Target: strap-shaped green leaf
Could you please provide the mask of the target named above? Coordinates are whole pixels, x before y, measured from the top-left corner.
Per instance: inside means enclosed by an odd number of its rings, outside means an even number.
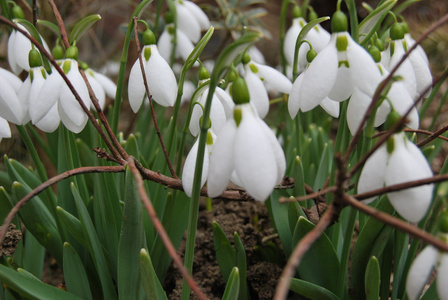
[[[214,222],[212,223],[214,238],[214,245],[216,253],[216,256],[221,273],[225,281],[228,282],[229,277],[235,264],[235,249],[231,246],[230,242],[219,223]]]
[[[231,272],[229,278],[227,282],[226,288],[222,299],[225,300],[231,300],[238,299],[238,298],[240,287],[239,271],[237,267],[234,267]]]
[[[374,256],[372,256],[369,260],[369,261],[366,268],[365,275],[365,284],[366,300],[375,300],[379,299],[380,277],[380,269],[378,259]]]
[[[381,4],[366,17],[359,25],[359,30],[361,46],[367,43],[375,32],[377,31],[381,23],[395,4],[396,4],[397,0],[388,0]]]
[[[57,211],[64,226],[68,231],[77,241],[83,245],[83,246],[88,247],[88,244],[85,238],[80,220],[65,210],[63,208],[58,206]]]
[[[243,300],[250,299],[246,278],[247,270],[247,262],[245,249],[239,236],[237,232],[234,233],[235,255],[235,264],[239,271],[240,283],[239,300]]]
[[[99,20],[102,18],[99,14],[94,14],[85,17],[79,21],[77,22],[72,31],[69,38],[69,43],[72,44],[73,42],[78,41],[83,34]]]
[[[307,281],[295,278],[292,278],[290,286],[290,290],[294,291],[296,293],[306,297],[307,298],[315,300],[339,300],[340,298],[330,291],[319,285],[317,285]]]
[[[84,299],[88,300],[92,299],[92,296],[87,275],[80,257],[74,248],[70,244],[68,242],[64,243],[63,256],[63,265],[64,277],[66,285],[68,291]]]
[[[140,278],[143,289],[146,295],[147,299],[164,300],[168,299],[164,290],[161,284],[153,267],[151,259],[146,249],[142,248],[140,251],[140,261],[139,259],[141,277]]]

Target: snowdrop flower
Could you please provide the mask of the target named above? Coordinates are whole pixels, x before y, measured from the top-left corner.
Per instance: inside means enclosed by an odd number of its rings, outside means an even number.
[[[403,78],[403,83],[413,99],[417,99],[421,96],[428,97],[431,91],[431,90],[423,94],[428,87],[432,85],[432,76],[427,62],[426,55],[422,56],[418,51],[413,51],[405,61],[399,67],[395,74]],[[390,30],[390,36],[392,40],[388,48],[383,54],[382,59],[382,63],[388,70],[392,70],[402,58],[408,48],[405,38],[404,30],[401,23],[395,23]]]
[[[296,4],[293,9],[293,20],[291,26],[286,33],[284,41],[284,54],[288,65],[292,67],[294,64],[294,59],[296,43],[298,37],[303,27],[307,25],[307,23],[303,17],[301,17],[301,10]],[[330,39],[330,34],[324,29],[320,25],[315,27],[307,34],[306,39],[313,47],[316,52],[321,52],[328,43]],[[309,61],[306,60],[306,53],[310,50],[310,46],[306,43],[304,43],[299,47],[298,58],[298,69],[301,73]]]
[[[4,119],[0,117],[0,143],[3,138],[10,138],[11,136],[11,132],[10,127],[7,121]]]
[[[163,31],[158,40],[157,45],[160,53],[165,60],[170,64],[173,47],[175,28],[173,22],[171,13],[167,12],[165,16],[166,25]],[[175,58],[182,58],[182,60],[186,61],[188,57],[195,47],[189,38],[183,31],[178,28],[176,31],[176,36],[177,42],[175,52]]]
[[[375,115],[374,126],[377,127],[384,123],[391,110],[391,105],[395,112],[402,116],[408,111],[410,107],[414,105],[414,101],[409,94],[401,81],[393,82],[386,96],[387,98],[382,102]],[[354,135],[363,119],[366,112],[372,101],[372,97],[362,92],[355,87],[348,104],[347,111],[347,123],[351,133]],[[376,62],[382,76],[379,79],[378,84],[390,74],[381,63],[381,55],[380,50],[375,46],[371,46],[369,51]],[[408,115],[407,118],[407,126],[413,129],[418,129],[419,125],[419,117],[417,109],[414,107]]]
[[[17,95],[21,85],[22,85],[22,81],[14,74],[4,69],[0,68],[0,117],[14,124],[21,125],[25,114],[24,108]]]
[[[104,109],[105,104],[106,100],[106,96],[112,99],[116,98],[115,97],[116,89],[116,84],[106,76],[91,69],[87,64],[83,63],[82,66],[83,69],[95,95],[98,100],[101,109]],[[90,104],[91,109],[95,109],[93,103]]]
[[[193,186],[194,176],[196,165],[198,148],[199,138],[198,138],[191,149],[187,157],[183,168],[182,177],[182,183],[184,191],[187,195],[187,196],[191,197]],[[202,174],[201,183],[201,188],[207,180],[209,168],[209,159],[213,149],[213,145],[216,140],[216,136],[211,128],[207,131],[206,148],[206,152],[204,155]]]
[[[409,27],[407,23],[403,22],[402,23],[405,34],[404,35],[404,39],[408,47],[412,47],[415,43],[415,41],[413,37],[411,35],[409,31]],[[429,67],[429,60],[425,51],[421,45],[417,45],[414,51],[416,51],[424,60]]]
[[[332,21],[332,35],[329,43],[316,57],[309,66],[307,71],[302,80],[301,88],[298,94],[301,104],[300,108],[304,111],[309,111],[318,105],[327,97],[333,100],[341,102],[349,98],[355,87],[367,95],[372,96],[377,87],[381,75],[375,63],[369,53],[352,39],[347,30],[348,25],[346,15],[338,10],[333,16]]]
[[[176,0],[175,3],[178,29],[184,32],[187,37],[194,43],[198,42],[201,36],[201,30],[207,30],[210,26],[210,22],[206,14],[194,3],[190,1],[186,0]]]
[[[231,118],[234,106],[233,102],[229,95],[224,90],[219,87],[216,87],[212,100],[210,115],[211,125],[214,132],[218,132],[225,124],[228,118]],[[194,137],[200,133],[200,124],[203,113],[203,107],[205,106],[208,95],[209,89],[208,85],[204,85],[209,78],[209,72],[203,67],[201,67],[199,73],[199,86],[203,89],[198,91],[198,100],[193,102],[198,103],[193,106],[192,114],[189,126],[190,131]]]
[[[267,114],[269,110],[269,96],[264,83],[269,84],[270,87],[279,92],[287,94],[290,92],[292,85],[291,81],[279,71],[269,66],[263,65],[252,61],[249,55],[245,54],[242,60],[245,72],[244,77],[248,87],[251,101],[256,109],[260,117],[264,118]]]
[[[303,79],[308,69],[309,63],[302,73],[295,80],[291,89],[288,101],[288,109],[290,116],[294,119],[301,108],[301,102],[299,96],[299,91],[301,90],[302,86]],[[319,105],[329,114],[335,118],[339,116],[339,103],[330,99],[327,96]],[[309,62],[311,62],[317,54],[315,50],[311,48],[307,53],[306,57]]]
[[[234,109],[234,118],[229,119],[225,125],[217,134],[217,139],[210,159],[208,181],[208,196],[217,197],[224,191],[231,177],[233,171],[235,171],[240,185],[256,200],[263,201],[271,194],[275,186],[281,182],[286,168],[286,163],[283,151],[273,132],[259,116],[251,103],[247,86],[243,78],[239,78],[232,84],[232,94],[236,105]]]
[[[437,277],[435,282],[439,299],[444,300],[448,300],[448,286],[446,283],[448,279],[448,254],[437,249],[433,245],[428,245],[417,255],[410,268],[406,283],[406,291],[410,300],[415,300],[419,299],[422,291],[432,273],[435,267],[437,271]],[[448,242],[448,231],[446,211],[442,211],[441,219],[439,224],[440,230],[439,236],[443,241]]]
[[[361,193],[397,184],[421,179],[431,177],[433,174],[429,165],[426,159],[420,150],[416,145],[409,141],[404,133],[400,132],[395,134],[373,154],[366,162],[361,173],[358,184],[358,192]],[[433,183],[400,191],[388,193],[389,200],[397,212],[404,218],[411,222],[418,222],[424,217],[431,203],[433,187]],[[369,199],[364,201],[370,203],[374,199]]]
[[[29,103],[29,111],[32,122],[37,125],[45,119],[54,125],[57,120],[55,112],[56,108],[62,122],[66,128],[75,133],[79,133],[86,125],[88,118],[81,106],[59,73],[54,71],[45,81],[36,99]],[[74,88],[78,93],[86,107],[90,107],[90,99],[87,87],[79,71],[77,59],[78,51],[75,46],[70,46],[66,52],[66,59],[61,62],[61,67]]]
[[[142,56],[144,68],[149,90],[154,101],[163,106],[173,106],[176,100],[177,92],[177,82],[174,73],[164,58],[161,56],[155,43],[155,38],[153,33],[148,28],[143,35],[143,40],[144,46],[142,50]],[[143,79],[139,59],[137,59],[132,68],[129,76],[128,93],[129,100],[131,107],[134,112],[138,111],[145,97],[146,91]]]

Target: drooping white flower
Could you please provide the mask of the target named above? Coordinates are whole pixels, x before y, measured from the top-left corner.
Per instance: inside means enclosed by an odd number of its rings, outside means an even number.
[[[262,119],[266,116],[269,110],[269,97],[268,92],[265,86],[265,83],[269,85],[273,90],[287,94],[290,92],[292,85],[291,81],[279,71],[271,67],[257,63],[251,60],[249,55],[247,54],[243,57],[244,71],[244,78],[248,86],[251,101],[256,108],[259,115]]]
[[[176,0],[175,3],[178,29],[184,32],[187,37],[194,43],[198,42],[201,36],[201,30],[207,30],[210,26],[210,22],[206,14],[202,10],[199,6],[192,2],[187,0]]]
[[[412,98],[416,100],[421,96],[428,97],[431,91],[431,88],[424,94],[425,90],[432,85],[432,77],[427,60],[426,55],[422,55],[419,51],[413,51],[405,61],[399,67],[395,74],[403,78],[403,83]],[[402,58],[408,48],[402,24],[398,23],[392,26],[390,32],[391,38],[392,40],[387,49],[383,52],[382,59],[383,65],[390,71],[395,67]]]
[[[0,143],[3,138],[10,138],[11,136],[11,132],[10,127],[6,119],[0,117]]]
[[[210,115],[211,126],[214,132],[218,132],[223,127],[227,120],[232,115],[234,104],[230,96],[224,90],[219,87],[216,87],[212,100]],[[200,124],[203,113],[203,107],[205,106],[209,91],[208,85],[206,83],[209,77],[208,71],[203,66],[199,72],[199,86],[203,88],[197,92],[198,95],[197,100],[194,100],[195,104],[193,108],[192,114],[189,126],[190,131],[194,137],[200,133]]]
[[[183,169],[182,176],[182,183],[184,191],[187,195],[187,196],[191,197],[193,186],[194,176],[197,158],[199,138],[197,139],[187,156]],[[207,130],[206,151],[204,155],[203,164],[201,183],[201,188],[207,180],[209,168],[209,161],[213,148],[213,144],[215,143],[216,137],[212,129]]]
[[[87,78],[98,101],[101,108],[104,109],[105,104],[106,100],[106,96],[112,99],[116,98],[115,97],[116,89],[116,84],[110,79],[106,76],[98,72],[97,72],[85,65],[83,68]],[[95,109],[93,103],[90,104],[91,109]]]
[[[57,109],[60,119],[66,128],[75,133],[79,133],[85,126],[88,120],[88,117],[59,73],[54,71],[45,81],[35,101],[30,102],[29,111],[32,122],[37,125],[45,118],[53,125],[56,121],[55,109]],[[77,49],[74,45],[67,49],[67,58],[61,64],[62,69],[78,94],[86,107],[90,107],[90,99],[86,84],[83,79],[79,71],[77,59]]]
[[[172,49],[173,51],[174,33],[174,26],[172,23],[166,25],[160,37],[159,37],[157,45],[160,53],[165,60],[169,63],[171,59]],[[186,61],[188,57],[193,50],[194,46],[190,39],[186,35],[183,31],[177,29],[176,31],[177,45],[176,43],[175,58],[180,58],[184,61]]]
[[[347,20],[345,15],[338,10],[334,15],[332,21],[333,32],[329,43],[316,57],[310,64],[306,73],[303,77],[301,87],[298,94],[301,103],[300,108],[304,111],[309,111],[321,103],[326,97],[339,102],[348,99],[353,92],[355,87],[367,95],[372,96],[377,88],[381,75],[373,59],[368,52],[353,40],[347,31]]]
[[[143,41],[145,45],[142,51],[142,56],[144,68],[149,90],[154,101],[163,106],[173,106],[176,100],[177,92],[177,82],[174,73],[164,58],[161,56],[155,43],[155,38],[153,33],[148,29],[143,35]],[[145,97],[146,91],[140,65],[139,59],[137,59],[132,68],[129,76],[128,93],[129,100],[131,107],[134,112],[138,111]]]
[[[409,141],[404,133],[400,132],[390,137],[387,143],[383,144],[366,162],[361,173],[358,184],[358,192],[361,193],[370,191],[384,187],[406,182],[427,178],[433,175],[432,171],[426,159],[420,150],[416,145]],[[389,200],[397,212],[404,218],[411,222],[418,222],[424,217],[431,203],[433,187],[433,184],[428,184],[399,191],[388,193]],[[370,203],[374,199],[368,199],[364,201]]]
[[[217,139],[210,159],[208,181],[208,196],[217,197],[224,191],[234,170],[241,186],[256,200],[263,201],[271,194],[275,186],[281,182],[286,168],[286,164],[283,151],[273,132],[259,116],[251,103],[247,88],[243,79],[239,77],[233,84],[233,98],[237,104],[234,109],[234,118],[229,119],[223,128],[217,134]]]
[[[0,117],[7,120],[12,123],[19,125],[21,125],[25,115],[25,110],[17,95],[21,85],[22,85],[22,81],[14,74],[4,69],[0,68]]]

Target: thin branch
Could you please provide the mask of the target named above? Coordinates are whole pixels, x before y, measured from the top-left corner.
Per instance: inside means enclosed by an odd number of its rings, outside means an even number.
[[[191,276],[188,271],[184,266],[173,245],[162,224],[157,216],[157,214],[151,202],[148,197],[143,184],[143,180],[135,164],[134,160],[131,156],[128,161],[128,164],[132,172],[137,183],[139,193],[142,201],[151,219],[154,226],[166,248],[169,254],[182,275],[190,287],[194,292],[199,299],[208,299],[202,292],[197,285]]]
[[[448,141],[448,139],[440,135],[448,131],[448,125],[446,125],[444,126],[435,132],[430,134],[428,137],[422,140],[416,144],[418,147],[422,147],[437,138],[440,138],[444,140]]]
[[[67,33],[64,24],[64,22],[54,1],[55,0],[48,0],[56,19],[59,29],[61,37],[62,40],[66,49],[71,46],[70,45],[68,39]]]
[[[401,220],[388,214],[378,210],[363,203],[359,201],[352,196],[345,194],[343,199],[345,203],[374,218],[382,222],[422,240],[430,244],[443,251],[448,252],[448,244],[440,239],[437,238],[416,226]]]
[[[336,209],[333,202],[315,227],[302,238],[296,246],[287,263],[281,275],[280,280],[276,288],[276,290],[273,300],[282,300],[286,299],[288,292],[291,280],[294,275],[295,271],[300,263],[303,257],[313,244],[322,234],[327,227],[331,224],[336,213]]]
[[[15,205],[4,220],[3,224],[0,228],[0,246],[3,242],[7,229],[22,206],[24,206],[27,202],[52,185],[61,181],[65,179],[76,175],[92,173],[113,173],[124,172],[124,166],[97,166],[95,167],[82,167],[67,171],[56,176],[51,178],[38,186],[29,193],[19,201]]]
[[[337,187],[336,186],[332,186],[321,190],[320,191],[311,193],[303,196],[299,196],[294,198],[283,197],[279,198],[279,202],[281,203],[292,202],[299,202],[317,198],[319,198],[328,193],[331,193],[336,191]]]
[[[171,174],[174,178],[178,178],[174,169],[172,165],[164,143],[158,124],[154,109],[152,96],[150,93],[144,66],[142,57],[141,52],[140,43],[138,38],[137,25],[137,20],[135,16],[133,20],[134,22],[134,33],[136,44],[138,51],[138,57],[143,80],[147,96],[148,96],[149,100],[152,117],[153,121],[159,141],[161,145],[164,156]]]

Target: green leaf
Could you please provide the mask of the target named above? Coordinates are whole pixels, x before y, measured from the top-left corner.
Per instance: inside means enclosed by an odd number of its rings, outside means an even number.
[[[234,241],[236,253],[235,254],[235,264],[239,271],[240,276],[240,290],[238,299],[241,300],[245,300],[250,299],[249,292],[247,286],[246,276],[247,272],[247,262],[245,249],[239,236],[237,232],[235,232],[234,235]]]
[[[339,300],[340,298],[330,291],[319,285],[317,285],[307,281],[295,278],[292,278],[290,286],[290,290],[307,298],[315,300]]]
[[[118,251],[118,293],[120,299],[137,299],[139,287],[139,254],[142,247],[143,228],[142,215],[142,205],[136,182],[131,170],[127,166],[126,170],[125,187],[125,193],[123,213],[123,218]]]
[[[81,259],[76,251],[68,242],[64,243],[63,256],[64,259],[63,264],[64,277],[66,285],[68,291],[73,293],[85,300],[92,299],[92,295],[90,290],[89,281]]]
[[[369,41],[372,36],[377,30],[384,19],[395,4],[396,4],[397,0],[388,0],[380,5],[373,11],[360,23],[359,28],[360,41],[362,46]]]
[[[271,215],[271,220],[273,220],[274,226],[278,233],[284,249],[286,257],[289,257],[292,251],[292,230],[288,221],[289,219],[289,206],[287,203],[281,204],[278,201],[280,197],[288,197],[288,194],[283,190],[274,190],[269,199],[267,200],[266,205]]]
[[[147,251],[143,248],[140,252],[140,261],[139,259],[140,267],[140,272],[141,278],[140,276],[141,283],[145,292],[147,299],[162,300],[168,299],[164,290],[161,284],[153,267],[151,259]]]
[[[88,248],[88,244],[85,238],[80,220],[65,210],[61,207],[57,206],[57,211],[60,217],[62,222],[65,226],[64,226],[73,237],[84,246]]]
[[[377,300],[379,299],[380,277],[380,269],[379,265],[378,260],[375,256],[372,256],[369,260],[365,273],[365,282],[366,300]]]
[[[52,299],[75,300],[82,300],[78,296],[52,286],[46,284],[29,276],[29,274],[25,274],[14,270],[10,268],[0,264],[0,281],[10,289],[15,291],[23,297],[27,299]]]
[[[45,20],[38,19],[36,23],[45,27],[51,31],[57,35],[55,36],[60,36],[60,34],[59,27],[55,23]]]
[[[236,252],[231,245],[229,240],[225,234],[221,226],[215,221],[212,223],[214,238],[214,245],[216,253],[216,256],[221,273],[225,281],[228,282],[229,277],[235,264],[235,258]]]
[[[335,293],[338,291],[338,282],[336,274],[338,274],[340,265],[339,260],[332,243],[325,233],[322,234],[313,244],[304,256],[298,268],[298,274],[302,279],[323,287]],[[295,245],[309,232],[315,227],[315,225],[303,217],[299,217],[292,239],[293,245]]]
[[[73,183],[71,183],[71,189],[81,223],[83,232],[87,242],[89,251],[91,254],[96,269],[99,276],[103,293],[105,299],[116,299],[117,297],[112,279],[108,267],[107,262],[100,243],[92,221],[89,214],[87,209],[83,201],[80,196],[78,191]]]
[[[237,267],[233,267],[232,271],[227,282],[226,288],[224,292],[224,294],[222,298],[224,300],[231,300],[238,299],[238,298],[240,287],[239,271]]]
[[[23,265],[20,266],[24,268],[29,272],[38,278],[41,278],[43,269],[46,249],[44,248],[32,234],[31,231],[26,231],[24,235],[25,235],[24,240],[25,240],[23,252]]]
[[[99,20],[102,18],[99,14],[93,14],[95,15],[90,15],[78,21],[72,30],[69,38],[69,42],[72,46],[73,42],[74,42],[78,41],[83,34]]]

